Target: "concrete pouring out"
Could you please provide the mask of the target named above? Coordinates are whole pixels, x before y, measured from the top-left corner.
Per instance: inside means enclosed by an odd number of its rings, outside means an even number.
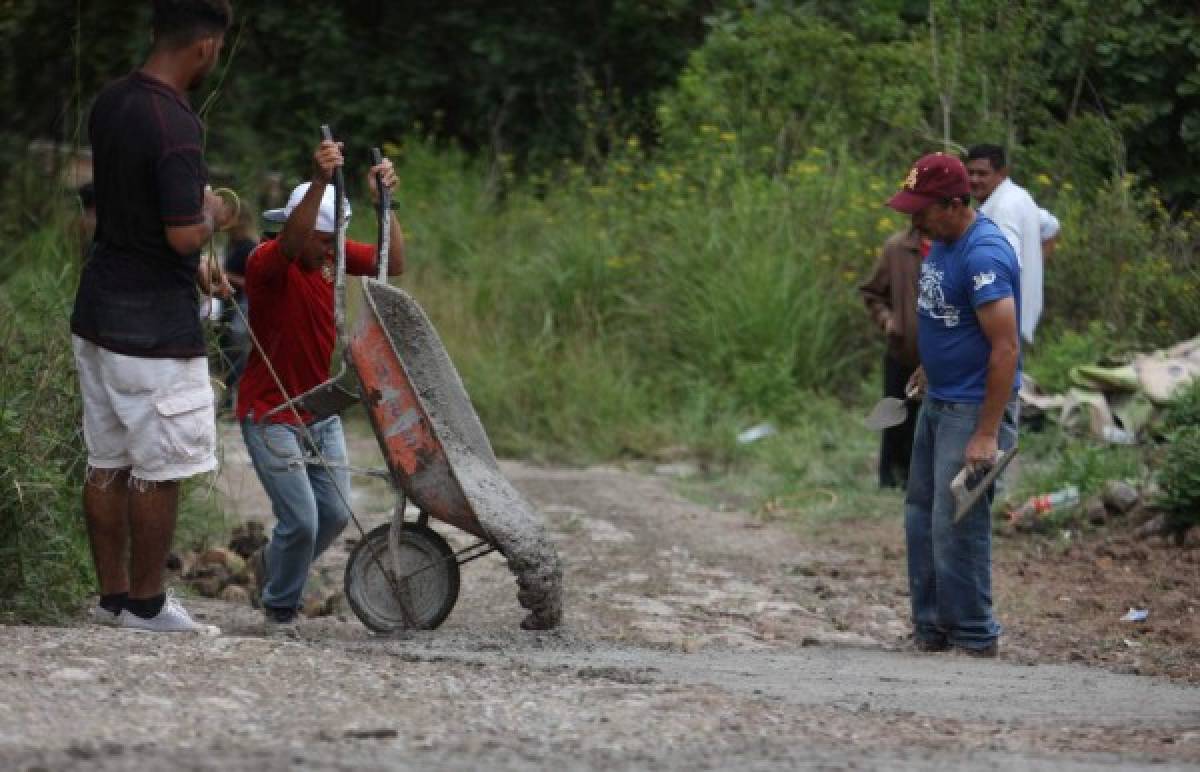
[[[546,534],[543,519],[501,473],[492,449],[459,376],[429,320],[414,299],[404,291],[382,282],[367,280],[363,286],[400,359],[420,403],[442,445],[454,477],[490,542],[499,548],[517,579],[519,603],[531,612],[521,625],[528,629],[545,629],[559,625],[562,615],[562,567],[556,549]]]

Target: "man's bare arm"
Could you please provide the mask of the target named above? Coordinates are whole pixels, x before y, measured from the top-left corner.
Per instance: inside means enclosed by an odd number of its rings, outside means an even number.
[[[994,461],[998,448],[997,436],[1005,408],[1011,397],[1019,356],[1019,336],[1015,301],[1011,296],[982,305],[976,309],[981,328],[991,347],[988,363],[984,400],[974,434],[968,442],[964,461],[968,465],[986,465]]]
[[[333,178],[334,171],[344,163],[340,143],[324,139],[313,153],[313,170],[310,185],[303,198],[289,216],[280,233],[279,238],[280,249],[286,260],[293,260],[302,253],[306,243],[315,229],[317,216],[326,187]]]
[[[393,213],[389,218],[388,276],[398,276],[402,274],[405,267],[405,260],[406,254],[404,240],[404,236],[397,217]],[[392,162],[388,158],[383,158],[381,163],[370,168],[367,175],[368,186],[373,202],[377,205],[379,201],[379,194],[378,185],[381,180],[386,190],[393,194],[398,181]]]
[[[225,227],[233,220],[233,213],[227,203],[220,197],[205,189],[202,213],[203,221],[194,225],[182,226],[165,226],[165,233],[168,244],[178,255],[192,255],[201,250],[217,230]]]

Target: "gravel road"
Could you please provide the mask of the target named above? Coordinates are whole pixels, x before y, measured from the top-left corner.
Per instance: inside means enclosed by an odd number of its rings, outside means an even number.
[[[457,769],[797,769],[1195,769],[1200,762],[1200,690],[1184,684],[1075,666],[1041,665],[1008,655],[987,662],[956,655],[922,655],[904,650],[903,580],[896,577],[894,598],[867,597],[854,579],[839,580],[838,564],[854,557],[806,542],[792,530],[738,513],[711,511],[677,496],[668,481],[613,468],[549,469],[505,461],[505,475],[544,513],[566,567],[566,625],[556,632],[522,632],[513,579],[496,555],[464,566],[461,599],[443,629],[404,637],[373,637],[351,616],[304,620],[296,638],[270,635],[250,607],[191,598],[188,607],[225,631],[217,638],[154,636],[85,625],[67,628],[9,627],[0,654],[0,767],[17,769]],[[263,516],[265,504],[231,434],[220,486],[242,516]],[[361,485],[355,500],[365,527],[382,521],[388,504],[385,489]],[[354,453],[370,463],[370,445],[356,439]],[[335,567],[347,554],[339,545],[324,560]]]

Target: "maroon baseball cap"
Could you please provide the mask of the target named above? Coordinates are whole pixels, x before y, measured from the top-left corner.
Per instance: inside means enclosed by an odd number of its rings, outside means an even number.
[[[958,158],[938,152],[924,156],[914,164],[904,182],[902,189],[888,200],[887,205],[896,211],[911,215],[940,200],[969,194],[970,190],[966,168]]]

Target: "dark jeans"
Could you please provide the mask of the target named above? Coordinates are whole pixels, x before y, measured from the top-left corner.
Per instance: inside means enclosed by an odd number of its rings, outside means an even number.
[[[910,407],[906,420],[900,425],[883,430],[879,459],[879,484],[881,488],[897,487],[904,488],[907,482],[918,411],[914,403]],[[883,363],[883,396],[905,399],[905,387],[915,368],[904,365],[885,353]]]
[[[236,310],[230,307],[225,318],[225,329],[220,337],[221,363],[226,373],[224,381],[226,389],[224,405],[232,405],[239,381],[248,357],[250,340],[243,317],[247,312],[246,300],[244,296],[237,301],[243,313],[239,315]]]
[[[958,523],[953,522],[954,502],[949,483],[963,467],[966,446],[976,427],[980,405],[947,402],[926,398],[920,410],[906,501],[905,523],[909,580],[915,637],[927,643],[982,649],[994,642],[1002,630],[993,616],[991,582],[992,491],[988,491]],[[998,444],[1001,449],[1010,450],[1016,442],[1015,412],[1011,404],[1000,426]]]

